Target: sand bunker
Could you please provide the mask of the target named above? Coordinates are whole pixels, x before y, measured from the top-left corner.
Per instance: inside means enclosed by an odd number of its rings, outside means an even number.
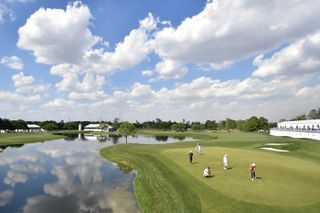
[[[277,146],[288,145],[288,143],[268,143],[264,145],[273,146]]]
[[[264,148],[259,148],[261,149],[270,151],[279,152],[290,152],[288,150],[284,150],[271,148],[263,147]]]

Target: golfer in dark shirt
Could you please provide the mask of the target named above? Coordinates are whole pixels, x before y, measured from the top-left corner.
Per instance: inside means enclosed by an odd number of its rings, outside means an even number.
[[[190,149],[189,155],[188,153],[190,163],[191,165],[193,158],[193,154],[191,150]]]

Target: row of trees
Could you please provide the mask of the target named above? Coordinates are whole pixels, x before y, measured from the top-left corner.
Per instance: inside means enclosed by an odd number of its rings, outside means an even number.
[[[26,124],[35,124],[39,126],[44,129],[51,131],[52,130],[73,130],[78,129],[78,124],[79,126],[80,121],[76,121],[66,122],[62,121],[58,122],[52,120],[46,121],[26,121],[19,119],[21,120],[13,120],[5,119],[0,118],[0,129],[8,130],[23,129],[28,129]],[[87,121],[81,121],[82,125],[86,125],[93,122]]]
[[[184,131],[190,129],[196,131],[205,130],[203,129],[212,130],[226,130],[237,129],[243,131],[254,131],[260,129],[266,130],[275,125],[272,123],[268,123],[267,119],[263,117],[256,118],[258,117],[254,116],[246,120],[238,120],[228,119],[217,122],[214,120],[208,120],[204,123],[198,122],[192,122],[186,121],[180,122],[164,121],[159,118],[153,121],[147,121],[141,123],[137,121],[133,124],[136,128],[141,129],[150,129],[167,130]],[[80,122],[84,126],[90,123],[102,123],[111,125],[114,129],[118,129],[123,122],[116,118],[113,122],[104,121],[100,122],[80,121],[76,121],[66,122],[62,121],[58,122],[52,120],[46,121],[35,121],[31,122],[22,120],[17,120],[1,119],[0,117],[0,129],[6,129],[10,130],[21,129],[27,129],[27,123],[30,123],[38,125],[42,128],[50,131],[55,130],[77,130]]]
[[[217,122],[214,120],[207,120],[207,121],[203,123],[199,122],[192,122],[172,123],[164,121],[158,120],[154,123],[155,128],[154,129],[162,129],[160,128],[156,128],[157,127],[156,123],[166,123],[166,125],[159,125],[160,127],[163,126],[168,126],[167,130],[184,131],[188,129],[190,129],[194,131],[207,130],[229,130],[250,131],[254,131],[262,129],[264,130],[268,130],[271,128],[276,126],[276,123],[269,123],[267,119],[263,117],[259,117],[253,116],[248,119],[244,120],[235,120],[228,118],[224,120]],[[170,125],[171,123],[171,127],[170,129]],[[148,125],[150,122],[149,120]]]
[[[27,129],[27,123],[23,120],[17,120],[1,119],[0,117],[0,129],[10,130],[21,129]]]
[[[214,120],[208,120],[202,123],[200,122],[192,122],[184,120],[184,118],[182,122],[168,121],[164,121],[158,118],[152,121],[148,121],[142,122],[137,121],[133,124],[135,128],[142,129],[172,130],[179,131],[185,131],[189,129],[196,131],[205,130],[228,130],[251,131],[256,131],[261,129],[265,130],[269,130],[271,128],[276,127],[277,123],[269,122],[267,118],[253,116],[249,118],[242,120],[236,120],[229,118],[218,122]],[[6,129],[10,130],[19,129],[27,129],[27,123],[31,123],[39,125],[42,128],[50,131],[53,130],[77,130],[80,122],[83,127],[91,123],[102,123],[111,125],[115,130],[119,129],[122,123],[120,119],[116,118],[112,121],[102,121],[98,122],[84,121],[75,121],[65,122],[62,120],[58,122],[52,120],[46,121],[38,121],[32,122],[21,120],[0,119],[0,129]],[[316,119],[320,119],[320,108],[316,109],[313,109],[307,114],[300,115],[290,120]],[[283,121],[284,119],[280,120]]]

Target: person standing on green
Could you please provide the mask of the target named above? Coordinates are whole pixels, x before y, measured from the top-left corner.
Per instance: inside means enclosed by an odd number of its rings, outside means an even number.
[[[251,179],[252,181],[256,180],[256,164],[254,162],[250,165]]]
[[[193,156],[193,154],[191,150],[190,150],[188,155],[190,164],[192,164]]]
[[[227,170],[228,168],[228,157],[226,153],[223,157],[224,170]]]
[[[199,156],[201,149],[201,147],[199,143],[198,142],[196,146],[196,151]]]

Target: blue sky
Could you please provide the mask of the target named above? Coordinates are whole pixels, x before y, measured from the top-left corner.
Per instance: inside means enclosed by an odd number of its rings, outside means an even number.
[[[292,0],[286,1],[274,0],[259,2],[252,0],[217,0],[213,1],[197,0],[154,1],[144,0],[43,1],[35,0],[0,0],[0,117],[31,120],[112,120],[120,115],[120,120],[152,120],[156,118],[180,121],[184,119],[193,121],[218,120],[227,118],[242,119],[252,115],[263,116],[274,121],[284,118],[291,118],[320,106],[320,75],[320,23],[314,20],[320,20],[317,8],[320,0]]]

